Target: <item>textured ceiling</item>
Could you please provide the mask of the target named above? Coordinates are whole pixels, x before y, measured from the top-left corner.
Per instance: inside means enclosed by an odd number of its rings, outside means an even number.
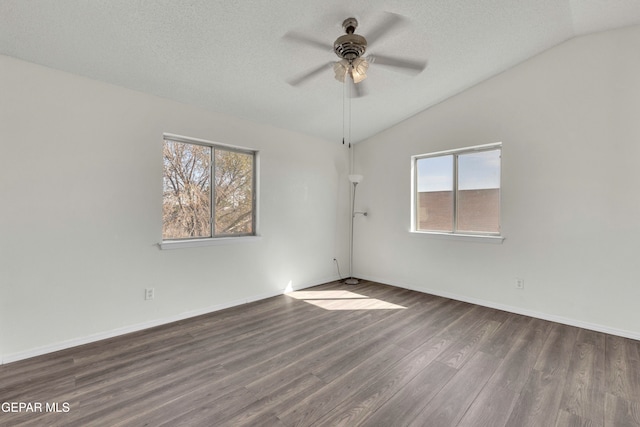
[[[364,35],[385,17],[384,12],[393,12],[409,18],[407,24],[389,33],[369,48],[367,52],[426,60],[427,68],[417,76],[410,76],[371,65],[367,80],[369,96],[351,100],[351,139],[356,142],[381,131],[435,104],[546,49],[578,35],[640,23],[640,1],[634,0],[321,0],[230,1],[226,0],[91,0],[0,0],[0,53],[43,65],[255,121],[293,130],[333,141],[341,141],[343,134],[343,85],[335,80],[330,68],[303,85],[292,87],[286,81],[323,63],[338,60],[332,52],[301,45],[282,38],[289,31],[304,32],[316,39],[330,44],[342,33],[341,20],[354,15],[361,23],[356,33]]]

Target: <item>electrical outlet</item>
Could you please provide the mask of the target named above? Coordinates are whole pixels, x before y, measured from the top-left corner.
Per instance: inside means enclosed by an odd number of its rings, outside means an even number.
[[[515,284],[516,289],[524,289],[524,279],[518,278],[517,277]]]
[[[155,293],[154,288],[146,288],[145,291],[145,300],[153,300],[155,295]]]

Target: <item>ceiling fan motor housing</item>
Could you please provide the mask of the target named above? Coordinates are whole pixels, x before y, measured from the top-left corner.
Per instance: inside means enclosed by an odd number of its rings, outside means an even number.
[[[342,23],[346,33],[345,35],[339,37],[334,43],[334,51],[338,57],[351,61],[363,55],[366,50],[367,42],[365,38],[354,33],[358,25],[356,18],[348,18]]]
[[[334,43],[334,50],[337,56],[344,59],[351,60],[358,58],[366,52],[367,43],[365,38],[356,34],[347,34],[339,37]]]

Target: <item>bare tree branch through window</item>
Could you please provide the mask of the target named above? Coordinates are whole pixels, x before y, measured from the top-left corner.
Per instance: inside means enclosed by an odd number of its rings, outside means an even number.
[[[163,148],[163,240],[242,235],[250,235],[254,233],[254,189],[255,153],[231,150],[214,146],[175,141],[166,139]],[[212,194],[212,175],[214,177]]]

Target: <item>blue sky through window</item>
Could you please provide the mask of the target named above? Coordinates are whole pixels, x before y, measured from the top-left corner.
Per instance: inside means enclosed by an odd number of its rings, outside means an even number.
[[[418,192],[444,191],[453,191],[453,155],[447,155],[445,156],[424,158],[417,160],[418,176]]]
[[[500,188],[500,149],[467,153],[458,155],[458,185],[460,190]],[[418,192],[453,191],[453,155],[422,158],[417,160],[418,178]]]

